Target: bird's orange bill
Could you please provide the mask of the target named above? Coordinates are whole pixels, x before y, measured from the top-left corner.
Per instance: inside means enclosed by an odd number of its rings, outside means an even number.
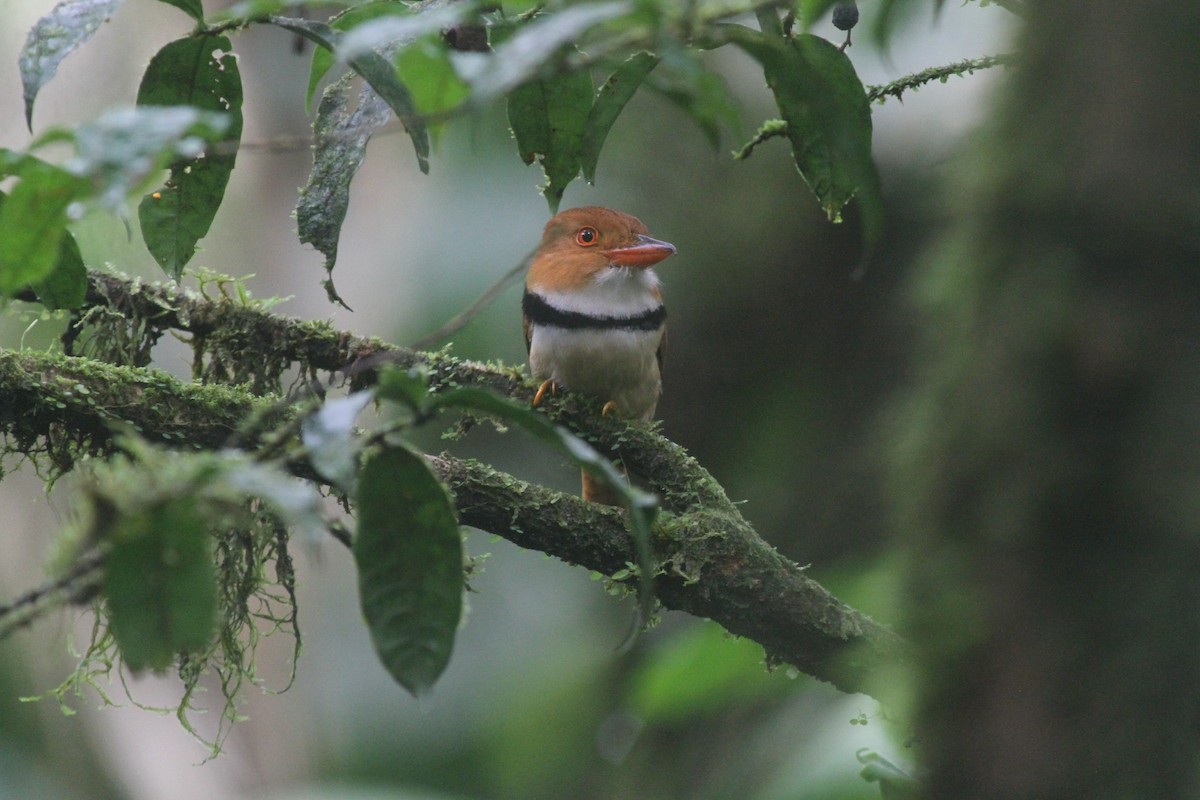
[[[636,243],[632,245],[601,251],[603,255],[609,259],[611,263],[617,266],[636,267],[649,267],[676,253],[676,249],[672,244],[643,235],[638,235]]]

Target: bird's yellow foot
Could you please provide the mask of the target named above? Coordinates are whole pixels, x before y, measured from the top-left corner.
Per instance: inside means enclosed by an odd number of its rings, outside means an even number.
[[[606,402],[602,408],[602,416],[608,416],[610,412],[616,412],[617,407],[614,401],[611,400]]]
[[[552,379],[543,382],[540,386],[535,395],[532,403],[533,407],[538,407],[546,393],[553,395],[557,393],[557,383]]]

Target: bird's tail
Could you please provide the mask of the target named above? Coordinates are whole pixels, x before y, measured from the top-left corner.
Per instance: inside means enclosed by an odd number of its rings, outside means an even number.
[[[582,471],[582,496],[584,500],[611,506],[621,506],[622,504],[616,491],[601,479],[593,477],[586,471]]]

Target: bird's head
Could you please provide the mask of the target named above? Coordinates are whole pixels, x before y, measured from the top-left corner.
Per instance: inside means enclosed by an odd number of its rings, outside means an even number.
[[[583,207],[566,210],[553,217],[546,225],[541,243],[533,258],[527,281],[529,286],[547,290],[569,290],[583,287],[597,280],[612,268],[628,268],[632,272],[641,272],[675,253],[674,245],[650,237],[644,224],[632,215],[601,207]]]

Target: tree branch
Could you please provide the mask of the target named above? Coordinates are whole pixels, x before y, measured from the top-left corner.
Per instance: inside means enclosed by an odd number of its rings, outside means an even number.
[[[895,634],[837,600],[759,537],[711,475],[678,445],[662,437],[652,426],[602,416],[596,402],[567,392],[543,403],[547,415],[610,453],[619,453],[626,466],[649,482],[663,506],[653,545],[660,571],[655,590],[663,606],[714,619],[733,633],[760,642],[772,662],[785,662],[847,691],[878,691],[870,676],[907,658],[907,647]],[[0,430],[9,438],[9,450],[29,452],[57,440],[103,449],[115,421],[132,424],[147,437],[173,446],[226,447],[247,417],[255,418],[257,431],[274,414],[277,424],[294,418],[294,406],[229,387],[186,383],[152,370],[107,365],[90,359],[0,351]],[[302,371],[348,372],[353,386],[366,384],[383,361],[428,369],[432,393],[459,386],[478,386],[528,402],[535,389],[519,370],[414,351],[336,331],[326,324],[298,321],[229,301],[215,301],[174,288],[144,285],[93,272],[88,302],[132,316],[152,315],[152,325],[187,331],[202,339],[250,330],[278,348],[277,355],[301,363]],[[612,574],[637,560],[622,512],[527,483],[485,466],[444,455],[429,459],[455,496],[461,522],[605,574]],[[256,438],[242,430],[241,446],[254,447]]]
[[[709,510],[667,519],[655,532],[654,554],[663,571],[655,580],[655,594],[664,607],[715,620],[732,633],[761,643],[771,663],[787,663],[844,691],[873,693],[882,688],[871,675],[906,658],[907,645],[895,634],[841,602],[755,534],[744,522]],[[610,575],[636,561],[622,511],[532,485],[478,463],[459,460],[443,454],[429,459],[455,497],[461,523],[497,534],[520,546],[548,553],[565,561]]]

